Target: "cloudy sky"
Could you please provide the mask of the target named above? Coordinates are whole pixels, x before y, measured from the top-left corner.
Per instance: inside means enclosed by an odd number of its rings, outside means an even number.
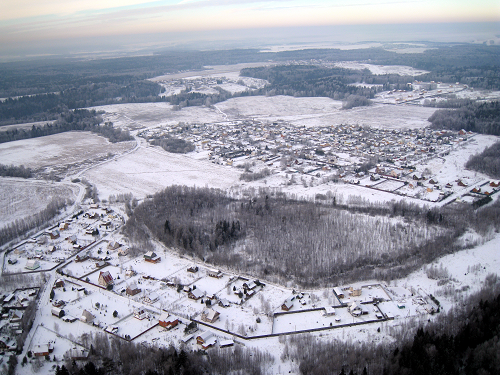
[[[0,50],[23,45],[42,45],[56,41],[90,38],[110,38],[128,35],[146,35],[162,33],[174,33],[224,31],[230,36],[231,30],[311,26],[421,23],[500,22],[500,1],[496,0],[295,0],[155,0],[5,0],[0,2]]]

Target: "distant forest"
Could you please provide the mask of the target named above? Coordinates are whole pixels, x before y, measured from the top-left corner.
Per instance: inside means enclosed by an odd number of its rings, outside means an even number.
[[[99,125],[102,121],[100,114],[94,110],[81,109],[71,110],[64,109],[63,112],[59,113],[56,120],[52,123],[47,123],[42,126],[33,125],[32,127],[27,129],[19,128],[4,131],[0,131],[0,143],[13,141],[50,135],[64,132],[77,130],[94,132],[106,137],[112,143],[133,140],[128,131],[113,127],[112,122],[107,122],[103,125]]]
[[[500,135],[500,101],[494,101],[490,102],[481,102],[475,103],[471,102],[467,102],[455,109],[441,109],[436,111],[428,120],[431,122],[434,129],[464,130],[478,133],[494,135]]]
[[[410,204],[397,203],[387,206],[368,206],[364,208],[351,208],[339,205],[333,197],[321,204],[265,195],[246,199],[231,199],[220,190],[172,186],[146,200],[135,208],[125,226],[125,231],[132,240],[139,243],[152,235],[166,245],[179,249],[181,253],[192,255],[218,266],[224,266],[277,282],[293,281],[302,286],[328,285],[355,279],[379,278],[390,279],[404,275],[413,269],[442,255],[459,250],[455,240],[471,226],[479,233],[487,233],[490,227],[500,228],[500,203],[489,205],[474,212],[470,206],[448,206],[440,209],[426,210]]]
[[[491,146],[487,148],[482,152],[478,154],[471,156],[465,166],[466,168],[478,171],[486,174],[496,179],[500,179],[500,142],[497,142]]]
[[[434,48],[419,54],[400,54],[379,48],[348,50],[325,49],[263,53],[256,50],[190,51],[166,51],[150,56],[123,57],[111,59],[80,60],[76,59],[50,59],[0,64],[0,98],[7,98],[0,102],[0,125],[55,120],[63,108],[74,109],[115,103],[165,101],[178,106],[209,105],[235,96],[250,95],[249,92],[233,94],[221,90],[216,96],[197,93],[182,93],[168,97],[157,96],[164,89],[158,84],[146,79],[173,72],[201,69],[205,66],[268,61],[285,62],[295,60],[310,62],[359,61],[387,65],[406,65],[431,71],[430,73],[416,77],[402,77],[395,75],[375,76],[367,72],[345,71],[346,76],[338,69],[331,70],[312,66],[301,68],[285,67],[251,71],[247,69],[246,74],[266,76],[273,81],[271,90],[265,91],[300,96],[325,96],[346,100],[346,108],[357,105],[366,105],[369,98],[373,96],[375,89],[346,86],[359,78],[370,84],[378,83],[404,89],[406,83],[414,79],[464,83],[477,88],[500,89],[500,46],[466,45],[448,46],[435,43]],[[261,94],[265,92],[259,90],[251,94]],[[312,79],[316,84],[307,83]],[[305,75],[301,79],[299,73]]]

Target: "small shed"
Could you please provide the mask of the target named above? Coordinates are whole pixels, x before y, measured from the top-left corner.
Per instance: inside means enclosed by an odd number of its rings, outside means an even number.
[[[144,297],[144,302],[150,304],[152,304],[160,300],[160,296],[155,292],[151,292],[153,293],[150,293]]]
[[[199,289],[193,289],[195,290],[191,290],[188,294],[188,297],[192,299],[196,300],[200,299],[204,297],[205,293]]]
[[[229,340],[224,340],[220,341],[219,346],[221,347],[219,348],[229,347],[234,345],[234,341],[231,339],[227,339]]]
[[[157,263],[161,261],[161,259],[155,252],[151,251],[150,251],[145,254],[144,255],[144,260],[147,262],[153,263]]]
[[[221,278],[223,275],[221,271],[217,269],[209,269],[208,271],[208,275],[211,277],[217,278]]]
[[[29,259],[31,260],[28,260],[25,266],[26,269],[31,270],[35,270],[39,268],[40,266],[40,264],[38,260],[34,259]]]
[[[89,310],[85,310],[87,309],[83,310],[82,315],[79,320],[85,323],[92,323],[95,318],[95,316],[88,311]]]
[[[141,292],[141,289],[137,287],[138,286],[134,283],[129,286],[127,286],[126,290],[126,294],[132,296],[133,296]]]
[[[62,309],[58,307],[52,307],[51,311],[52,315],[58,317],[58,318],[62,318],[65,314],[65,311]]]

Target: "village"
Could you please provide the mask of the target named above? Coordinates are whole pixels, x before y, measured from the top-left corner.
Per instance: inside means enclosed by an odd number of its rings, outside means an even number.
[[[119,231],[123,220],[118,208],[87,200],[81,210],[57,225],[11,248],[3,258],[3,275],[42,275],[46,283],[40,288],[17,289],[3,296],[0,329],[0,351],[17,351],[16,336],[23,334],[20,323],[27,308],[34,303],[38,309],[34,323],[24,345],[29,358],[84,360],[89,354],[88,337],[90,333],[104,332],[121,340],[139,342],[147,346],[172,345],[190,350],[206,350],[214,346],[223,347],[246,344],[245,342],[300,333],[326,331],[431,314],[439,312],[439,302],[433,297],[417,287],[402,287],[379,284],[360,284],[317,290],[300,290],[262,282],[249,276],[217,269],[196,260],[183,257],[157,243],[154,251],[138,252],[130,247],[127,240]]]
[[[342,182],[428,202],[444,204],[462,200],[471,204],[499,191],[499,181],[492,181],[469,174],[450,177],[433,174],[428,164],[445,164],[445,157],[469,142],[474,142],[475,134],[470,132],[436,131],[428,128],[386,130],[357,125],[339,125],[328,127],[298,127],[281,120],[265,123],[259,120],[236,120],[232,121],[184,126],[166,126],[141,131],[139,135],[146,138],[177,137],[193,143],[196,147],[195,152],[205,155],[212,163],[238,168],[245,172],[240,178],[248,182],[260,180],[273,186],[288,186],[294,184],[302,184],[306,187]]]

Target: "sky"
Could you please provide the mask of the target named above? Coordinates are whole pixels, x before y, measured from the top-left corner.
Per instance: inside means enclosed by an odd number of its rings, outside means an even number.
[[[139,43],[141,34],[145,44],[151,35],[165,35],[168,42],[174,43],[187,35],[232,39],[243,30],[294,29],[346,25],[422,24],[431,23],[496,23],[497,30],[500,35],[500,1],[495,0],[283,0],[113,0],[5,0],[0,2],[0,52],[23,49],[39,53],[46,47],[47,53],[57,45],[92,45],[92,38],[97,45],[106,41],[112,45],[114,41]]]

